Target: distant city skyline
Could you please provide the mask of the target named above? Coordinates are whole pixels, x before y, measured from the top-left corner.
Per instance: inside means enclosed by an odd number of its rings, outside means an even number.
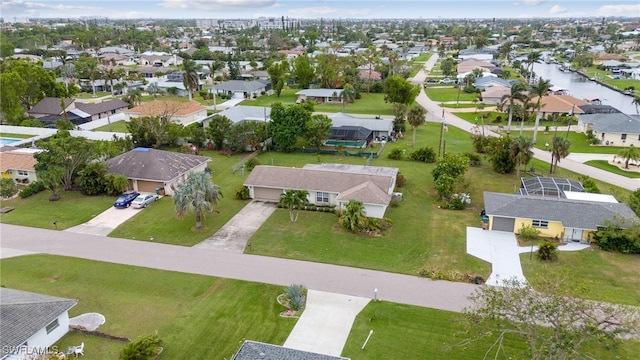
[[[484,1],[442,0],[387,1],[369,0],[220,0],[134,0],[130,1],[58,0],[1,0],[0,13],[5,21],[28,18],[62,18],[103,17],[115,19],[154,18],[185,19],[210,19],[274,17],[285,17],[305,19],[334,18],[359,18],[363,19],[404,18],[445,19],[456,18],[555,18],[598,17],[640,17],[640,2],[636,0],[503,0]]]

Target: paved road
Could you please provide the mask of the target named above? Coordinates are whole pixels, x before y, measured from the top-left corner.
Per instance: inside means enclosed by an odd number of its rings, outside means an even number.
[[[2,255],[25,252],[44,253],[167,270],[229,278],[287,286],[293,283],[303,284],[310,289],[369,298],[372,298],[374,289],[378,288],[378,298],[383,300],[445,310],[459,311],[469,304],[467,298],[478,286],[470,284],[442,281],[433,281],[419,277],[325,264],[185,247],[67,232],[0,224]]]
[[[583,164],[584,159],[575,160],[571,156],[560,161],[559,166],[574,172],[596,179],[633,191],[640,188],[640,178],[632,179]],[[450,113],[449,109],[443,108],[437,103],[428,98],[423,88],[415,101],[428,110],[427,121],[434,122],[440,122],[444,121],[448,126],[454,126],[471,133],[475,125]],[[430,59],[426,62],[424,67],[411,81],[418,84],[422,84],[427,74],[434,66],[438,58],[438,54],[433,54]],[[551,162],[551,153],[540,149],[533,149],[534,157],[549,163]],[[495,132],[485,129],[485,134],[489,136],[499,136]]]

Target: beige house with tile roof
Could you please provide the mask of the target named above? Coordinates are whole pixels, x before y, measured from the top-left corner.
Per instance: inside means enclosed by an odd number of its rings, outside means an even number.
[[[586,101],[567,95],[556,95],[550,94],[542,98],[541,116],[544,118],[550,115],[556,114],[560,115],[565,114],[581,114],[585,112],[578,107],[590,104]],[[531,104],[536,104],[539,98],[535,97],[528,102]]]
[[[375,218],[383,218],[387,208],[390,203],[395,186],[398,172],[398,168],[363,166],[339,164],[325,164],[319,165],[309,164],[301,168],[297,168],[273,166],[255,166],[243,185],[248,186],[251,198],[264,201],[278,202],[281,195],[288,189],[297,190],[305,190],[309,192],[308,202],[315,205],[335,205],[338,210],[351,200],[357,200],[362,202],[367,216]]]
[[[36,172],[34,167],[37,161],[34,157],[34,153],[33,149],[17,149],[13,150],[5,151],[0,152],[0,171],[2,175],[2,178],[10,178],[15,180],[19,184],[29,184],[29,183],[37,180]]]
[[[185,126],[191,123],[204,118],[207,116],[207,109],[195,100],[185,102],[159,99],[131,108],[124,111],[126,122],[134,118],[150,116],[169,117],[171,122]]]

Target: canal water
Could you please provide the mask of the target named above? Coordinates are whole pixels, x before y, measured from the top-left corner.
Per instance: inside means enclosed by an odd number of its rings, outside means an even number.
[[[630,114],[636,114],[636,109],[632,102],[634,97],[612,90],[574,72],[564,72],[559,69],[557,64],[549,64],[542,62],[535,64],[533,70],[538,77],[551,81],[552,86],[557,86],[568,90],[570,95],[579,99],[591,99],[596,98],[601,99],[603,104],[612,106],[625,113]],[[601,76],[607,76],[603,70]]]

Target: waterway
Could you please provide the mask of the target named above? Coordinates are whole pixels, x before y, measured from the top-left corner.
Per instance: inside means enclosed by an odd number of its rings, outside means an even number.
[[[625,113],[630,114],[636,114],[635,105],[631,104],[634,98],[613,90],[574,72],[564,72],[559,69],[557,64],[547,64],[543,62],[535,64],[533,70],[537,76],[551,81],[552,86],[557,86],[568,90],[570,95],[579,99],[591,99],[596,98],[601,99],[603,104],[612,106]],[[606,76],[604,70],[600,76]]]

